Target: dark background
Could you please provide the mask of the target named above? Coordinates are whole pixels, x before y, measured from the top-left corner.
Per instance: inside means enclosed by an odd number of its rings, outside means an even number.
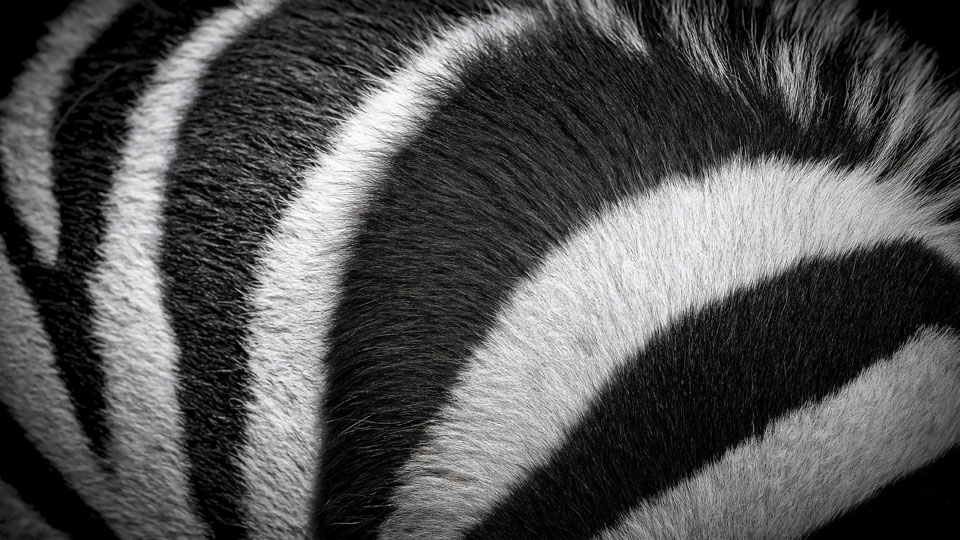
[[[929,46],[937,52],[941,71],[954,87],[960,88],[960,0],[860,0],[860,11],[867,15],[879,14],[888,17],[904,30],[914,40]],[[5,96],[9,89],[10,80],[20,69],[20,65],[35,52],[35,42],[44,32],[44,23],[61,13],[68,2],[67,0],[0,0],[0,96]]]

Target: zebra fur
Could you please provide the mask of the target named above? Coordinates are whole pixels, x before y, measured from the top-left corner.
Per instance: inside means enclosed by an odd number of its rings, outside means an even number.
[[[623,0],[316,2],[304,0],[245,0],[196,3],[82,0],[61,15],[0,106],[0,402],[3,406],[2,533],[12,538],[598,538],[830,538],[889,531],[948,538],[957,533],[960,405],[960,94],[939,82],[933,59],[883,22],[865,20],[852,2],[638,2]],[[926,514],[910,519],[909,490],[927,494]]]

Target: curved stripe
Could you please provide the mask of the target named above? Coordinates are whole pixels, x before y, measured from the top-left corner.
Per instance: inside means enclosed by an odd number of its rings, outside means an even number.
[[[24,241],[28,234],[12,215],[5,196],[0,207],[0,218],[4,226],[3,234],[11,260],[18,268],[20,276],[35,300],[51,344],[61,379],[67,389],[76,415],[92,449],[106,467],[110,466],[106,459],[110,436],[106,421],[106,404],[103,390],[105,374],[91,335],[93,310],[86,282],[98,261],[97,248],[103,233],[102,205],[108,191],[121,144],[127,134],[126,117],[154,68],[156,57],[144,57],[144,50],[162,57],[209,7],[196,11],[184,9],[172,14],[147,5],[134,5],[118,15],[74,62],[69,72],[69,82],[59,96],[57,123],[52,128],[52,192],[56,202],[61,228],[55,266],[37,264],[30,244]]]
[[[631,50],[645,56],[650,54],[649,42],[642,36],[637,24],[631,18],[627,6],[615,4],[612,0],[544,0],[544,7],[553,18],[560,20],[568,17],[587,23],[604,36],[625,49]]]
[[[331,5],[305,0],[285,2],[274,14],[257,24],[209,66],[180,129],[180,151],[168,170],[159,265],[164,282],[164,303],[180,352],[178,398],[183,414],[184,439],[190,470],[190,484],[201,516],[212,525],[215,536],[300,535],[304,525],[299,523],[305,471],[299,464],[313,449],[301,436],[308,435],[312,422],[292,427],[272,421],[299,420],[304,411],[278,410],[274,407],[309,405],[319,388],[300,397],[288,397],[288,390],[302,392],[304,381],[284,379],[285,357],[251,358],[259,345],[250,342],[252,322],[258,311],[252,303],[266,241],[286,212],[319,148],[324,148],[342,115],[356,105],[372,78],[384,75],[421,34],[428,20],[458,11],[458,6],[433,6],[425,11],[414,2],[383,4],[372,0]],[[266,455],[258,450],[261,441],[274,454]]]
[[[21,500],[15,489],[5,482],[0,481],[0,537],[21,540],[70,540],[66,533],[55,528],[37,511]]]
[[[528,20],[521,14],[508,12],[485,19],[463,22],[432,38],[387,78],[378,81],[334,135],[328,152],[321,153],[262,255],[248,345],[255,381],[245,457],[253,521],[267,531],[288,531],[300,537],[310,514],[321,444],[322,392],[325,378],[321,359],[327,355],[326,336],[336,302],[347,248],[371,186],[380,180],[394,152],[413,135],[433,107],[437,88],[456,85],[456,65],[485,43],[508,33],[517,33]]]
[[[36,449],[65,477],[68,484],[96,509],[102,512],[108,509],[111,502],[107,475],[100,467],[75,416],[75,412],[68,393],[60,378],[53,351],[37,310],[7,257],[5,244],[0,239],[0,341],[0,349],[4,355],[0,367],[0,395],[11,416],[36,443]],[[121,524],[110,523],[121,538],[127,530]]]
[[[592,397],[589,407],[545,463],[529,473],[466,538],[472,540],[500,538],[523,539],[582,539],[597,534],[641,501],[675,485],[721,457],[726,450],[760,433],[769,423],[807,403],[823,400],[877,361],[892,354],[924,325],[960,328],[960,271],[917,242],[896,243],[858,249],[842,256],[807,258],[781,274],[735,290],[702,309],[687,313],[658,332]]]
[[[99,539],[112,540],[117,538],[99,513],[89,507],[67,483],[63,477],[30,441],[22,426],[13,418],[5,404],[0,401],[0,432],[2,436],[2,458],[0,462],[0,513],[0,538],[24,538],[31,533],[46,526],[51,539],[56,534],[73,537],[95,537]]]
[[[937,225],[937,208],[923,207],[902,182],[876,183],[865,170],[842,172],[825,165],[792,165],[771,160],[753,164],[735,161],[706,174],[702,180],[674,179],[652,194],[614,205],[551,255],[516,292],[483,345],[477,349],[453,392],[453,399],[429,431],[430,440],[404,468],[394,501],[398,508],[380,532],[386,538],[452,538],[473,525],[535,467],[543,463],[583,415],[596,392],[657,331],[684,313],[696,310],[736,289],[782,272],[806,257],[830,257],[881,243],[903,240],[919,240],[960,265],[959,226]]]
[[[896,353],[868,368],[856,379],[822,402],[808,405],[770,424],[761,436],[747,440],[686,481],[630,512],[615,526],[599,535],[599,540],[654,539],[703,539],[798,538],[860,503],[883,486],[935,459],[960,443],[960,334],[929,328],[919,332]]]
[[[178,352],[162,306],[161,283],[157,268],[164,175],[176,152],[179,125],[207,65],[223,48],[276,5],[276,0],[252,1],[218,11],[202,22],[158,67],[128,120],[130,129],[105,207],[106,232],[100,249],[101,261],[90,281],[90,292],[94,307],[93,333],[105,367],[109,425],[112,436],[110,456],[115,464],[112,493],[117,499],[115,506],[137,530],[137,537],[206,538],[207,530],[192,514],[186,480],[185,456],[181,450],[182,432],[176,393],[177,380],[176,359]]]
[[[11,93],[0,105],[3,122],[0,131],[0,157],[7,183],[2,187],[15,213],[22,221],[37,260],[46,266],[55,264],[59,247],[60,218],[58,204],[53,195],[52,152],[55,120],[58,116],[59,96],[70,81],[69,74],[74,62],[129,2],[129,0],[88,0],[74,5],[51,24],[49,33],[38,44],[39,53],[25,64],[25,70],[15,79]]]
[[[423,126],[431,121],[437,109],[448,100],[448,94],[470,84],[462,78],[465,67],[483,57],[483,52],[500,46],[534,27],[538,21],[529,11],[504,9],[482,17],[471,17],[447,28],[430,40],[374,93],[348,122],[332,153],[322,156],[310,180],[318,185],[323,181],[329,196],[303,197],[307,205],[297,209],[301,219],[309,221],[324,216],[312,226],[326,237],[312,262],[324,271],[317,274],[324,294],[313,296],[325,299],[324,311],[330,318],[322,331],[329,332],[339,323],[336,312],[362,325],[362,317],[353,320],[356,299],[343,289],[356,254],[357,237],[368,231],[367,214],[379,188],[395,182],[392,169],[397,159],[422,132]],[[353,422],[350,392],[356,391],[377,400],[370,384],[394,384],[388,380],[374,380],[380,375],[369,372],[349,381],[359,387],[347,389],[336,383],[327,385],[341,394],[326,398],[326,435],[338,443],[326,448],[320,479],[316,523],[320,537],[357,538],[371,536],[388,510],[383,503],[396,457],[407,450],[403,444],[392,445],[383,439],[374,443],[388,447],[389,458],[377,453],[374,447],[355,448],[359,441],[351,439],[354,426],[343,428]],[[397,412],[387,399],[376,403],[379,414],[393,415]],[[327,359],[329,377],[330,364],[346,363],[351,370],[354,359],[340,357],[333,361]],[[356,423],[375,426],[379,423],[369,417]],[[338,340],[327,335],[326,352]],[[417,269],[398,266],[395,270],[405,272]],[[314,282],[315,276],[308,272],[304,277]]]
[[[421,443],[424,426],[431,424],[464,362],[493,325],[496,313],[516,285],[545,254],[612,201],[641,193],[676,175],[695,175],[738,154],[752,158],[770,155],[856,166],[869,159],[876,138],[843,121],[843,100],[827,101],[812,121],[801,126],[789,113],[780,92],[755,76],[753,58],[737,59],[724,66],[741,85],[739,95],[692,71],[665,26],[663,8],[632,11],[650,42],[649,56],[641,56],[561,10],[504,47],[492,47],[464,66],[461,86],[449,91],[416,137],[396,154],[389,171],[368,202],[362,230],[356,235],[331,336],[326,424],[333,444],[324,449],[324,502],[347,531],[376,527],[392,509],[388,497],[396,482],[395,472]],[[743,10],[727,10],[725,19],[711,27],[723,29],[724,40],[738,46],[757,43],[763,35]],[[830,65],[843,82],[850,78],[848,57]]]

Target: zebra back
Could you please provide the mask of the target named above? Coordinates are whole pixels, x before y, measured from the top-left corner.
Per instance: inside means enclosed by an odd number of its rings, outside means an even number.
[[[546,1],[542,2],[253,0],[184,3],[85,0],[56,20],[2,103],[0,133],[0,378],[4,447],[2,474],[7,533],[106,538],[597,538],[829,538],[873,531],[956,532],[960,429],[960,95],[939,83],[932,58],[882,22],[864,20],[848,2]]]

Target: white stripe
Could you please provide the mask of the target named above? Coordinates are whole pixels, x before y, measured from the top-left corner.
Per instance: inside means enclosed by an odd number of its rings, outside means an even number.
[[[115,502],[106,516],[125,522],[134,538],[205,538],[205,526],[193,514],[188,495],[186,458],[181,448],[183,436],[176,393],[178,351],[163,305],[161,279],[157,265],[161,235],[161,215],[165,174],[176,153],[178,129],[206,68],[245,28],[274,9],[276,0],[246,1],[239,6],[221,9],[201,22],[157,69],[128,120],[130,128],[105,209],[106,231],[100,250],[102,261],[88,283],[95,310],[93,330],[104,363],[108,420],[112,436],[111,456],[116,464],[111,493]]]
[[[920,332],[891,357],[874,365],[834,395],[820,403],[808,405],[773,423],[760,438],[754,438],[729,451],[722,459],[681,484],[629,513],[614,527],[599,535],[600,540],[655,539],[705,539],[797,538],[832,520],[836,515],[863,502],[879,488],[927,464],[960,442],[960,334],[929,329]]]
[[[324,382],[322,361],[327,351],[325,340],[337,296],[346,247],[370,188],[378,182],[392,155],[417,132],[434,107],[438,87],[457,85],[459,65],[481,48],[520,32],[533,21],[528,14],[506,11],[486,19],[465,22],[438,35],[369,95],[340,129],[329,153],[321,154],[264,253],[253,303],[254,314],[248,346],[255,381],[249,419],[248,444],[245,449],[246,475],[251,496],[247,507],[257,537],[303,537],[309,517],[311,497],[321,443],[320,403]]]
[[[645,56],[649,55],[649,45],[642,36],[638,27],[629,14],[609,0],[544,0],[544,6],[551,17],[558,18],[563,14],[570,13],[591,25],[603,35],[616,43],[622,48]]]
[[[816,65],[814,59],[819,60],[820,51],[812,48],[807,41],[802,42],[780,42],[775,54],[774,73],[780,90],[786,101],[787,108],[792,115],[803,123],[808,124],[820,110],[823,100],[820,96],[818,77],[819,73],[811,67]]]
[[[23,501],[15,489],[7,483],[0,481],[0,538],[23,540],[70,540],[66,534],[50,525],[35,509]]]
[[[809,123],[820,111],[825,98],[818,82],[818,76],[824,69],[821,65],[826,54],[837,47],[838,41],[852,33],[856,23],[855,2],[847,0],[778,2],[773,5],[774,20],[769,23],[768,35],[774,35],[770,52],[776,59],[773,65],[775,81],[789,112],[803,123]],[[757,51],[753,60],[758,68],[765,68],[762,51]],[[763,69],[755,69],[754,74],[762,82],[767,76]]]
[[[129,2],[128,0],[91,0],[74,5],[51,25],[50,32],[38,44],[39,53],[25,65],[25,71],[15,79],[10,95],[0,105],[0,114],[4,116],[0,136],[0,160],[8,183],[2,187],[9,197],[15,213],[24,224],[38,260],[50,266],[55,263],[59,246],[59,208],[53,195],[52,160],[51,153],[60,94],[69,82],[69,73],[77,57],[81,55]]]
[[[671,32],[676,36],[677,44],[692,67],[702,74],[712,78],[717,82],[738,91],[737,85],[731,79],[729,66],[731,59],[725,56],[718,40],[726,33],[721,25],[728,7],[722,3],[704,4],[700,5],[698,10],[691,9],[682,2],[674,2],[662,8],[665,12]]]
[[[885,129],[874,159],[879,166],[894,165],[898,175],[904,177],[917,178],[942,155],[960,150],[960,137],[956,128],[960,120],[960,93],[944,94],[933,84],[936,74],[936,65],[931,57],[914,53],[908,60],[892,66],[887,70],[895,73],[894,82],[887,91],[887,98],[893,109],[886,122]],[[900,162],[891,162],[898,152],[902,152],[906,148],[910,148],[909,154],[902,156]]]
[[[452,393],[451,401],[428,431],[429,442],[404,466],[394,501],[397,509],[382,529],[383,537],[446,539],[471,526],[531,468],[542,463],[584,411],[597,390],[653,333],[683,314],[729,294],[730,290],[785,271],[806,256],[830,257],[886,241],[910,238],[920,240],[960,264],[960,225],[934,225],[938,209],[921,207],[907,188],[893,182],[879,183],[863,171],[840,172],[822,164],[794,165],[773,161],[749,164],[734,162],[706,174],[702,180],[670,179],[658,191],[615,205],[547,258],[516,291],[483,344],[478,347]]]
[[[89,447],[89,442],[76,419],[74,409],[57,369],[51,343],[28,293],[8,260],[5,243],[0,238],[0,350],[3,356],[0,362],[0,398],[43,456],[61,472],[69,485],[95,509],[102,512],[108,503],[106,496],[109,487],[105,476]]]

